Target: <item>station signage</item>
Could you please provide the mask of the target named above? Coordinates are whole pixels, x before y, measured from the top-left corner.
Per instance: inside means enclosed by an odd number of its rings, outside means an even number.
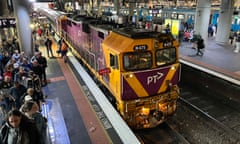
[[[0,18],[0,28],[7,28],[14,27],[15,29],[16,25],[16,19],[14,18]]]

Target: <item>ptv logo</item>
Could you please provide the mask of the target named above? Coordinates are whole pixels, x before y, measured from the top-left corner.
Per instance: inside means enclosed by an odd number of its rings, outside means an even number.
[[[152,82],[154,84],[158,82],[156,81],[158,81],[165,75],[163,73],[157,72],[157,74],[150,76],[147,77],[147,85],[150,85]]]

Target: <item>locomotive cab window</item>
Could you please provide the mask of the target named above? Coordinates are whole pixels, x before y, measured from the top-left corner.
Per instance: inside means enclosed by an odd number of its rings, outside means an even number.
[[[176,49],[174,48],[167,48],[165,49],[161,49],[156,51],[156,65],[159,66],[165,65],[167,64],[174,63],[176,60]]]
[[[118,59],[117,55],[110,54],[110,66],[115,69],[119,68],[118,67]]]
[[[147,69],[151,68],[152,64],[152,56],[151,52],[129,52],[131,53],[127,53],[123,55],[123,65],[125,70],[138,70]]]

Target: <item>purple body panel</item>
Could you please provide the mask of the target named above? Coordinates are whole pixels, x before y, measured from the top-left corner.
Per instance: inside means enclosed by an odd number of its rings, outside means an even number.
[[[171,67],[163,67],[165,68],[160,68],[150,71],[150,70],[138,72],[135,72],[134,74],[136,78],[140,83],[141,85],[141,87],[139,87],[139,90],[141,89],[145,89],[145,91],[149,94],[146,96],[153,96],[159,94],[158,92],[160,88],[163,84],[167,84],[165,83],[168,79],[173,85],[176,85],[179,81],[179,68],[177,69],[172,78],[168,78],[166,77]],[[123,100],[127,100],[134,99],[139,97],[135,92],[135,91],[139,91],[137,89],[135,90],[130,86],[132,85],[128,83],[127,79],[125,79],[122,75],[122,93],[121,97]],[[143,94],[141,97],[145,97]]]

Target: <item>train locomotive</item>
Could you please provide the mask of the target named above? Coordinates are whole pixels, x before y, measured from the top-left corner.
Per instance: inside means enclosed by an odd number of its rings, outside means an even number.
[[[171,34],[155,32],[150,30],[124,26],[117,26],[117,24],[112,24],[100,21],[90,17],[82,16],[66,17],[68,16],[59,15],[50,20],[55,33],[67,41],[72,51],[83,63],[99,82],[99,84],[104,85],[107,90],[111,93],[111,101],[129,126],[136,129],[150,128],[155,127],[163,122],[176,111],[176,103],[179,96],[179,90],[178,83],[180,79],[180,73],[181,69],[178,57],[178,42],[173,38]],[[51,16],[51,10],[48,10],[46,16]]]

